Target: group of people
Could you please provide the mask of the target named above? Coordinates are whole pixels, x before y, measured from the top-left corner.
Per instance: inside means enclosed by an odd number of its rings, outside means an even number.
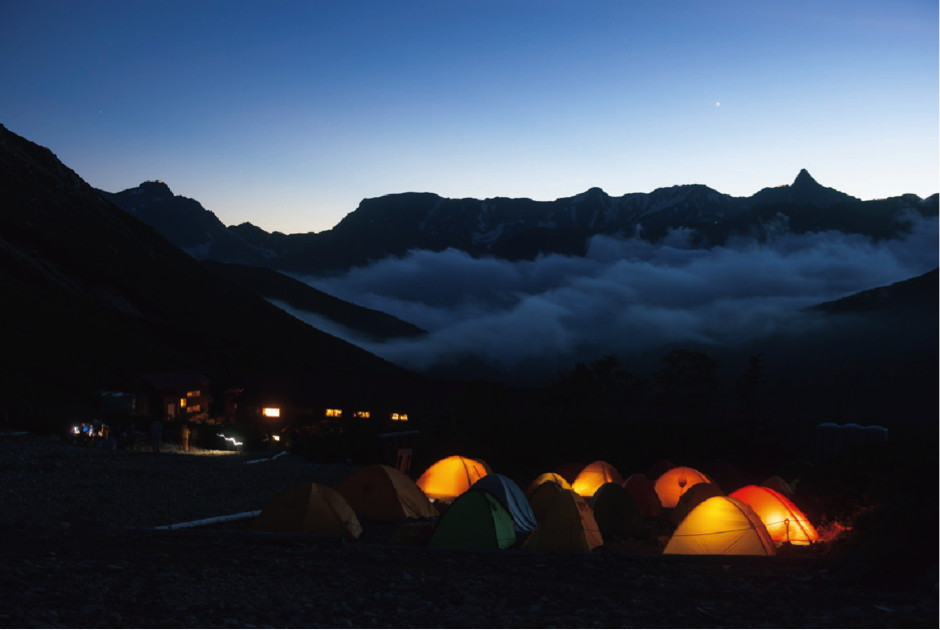
[[[136,439],[136,431],[133,424],[129,424],[123,431],[113,431],[109,425],[95,418],[91,423],[84,423],[73,428],[71,438],[73,444],[98,448],[105,450],[130,450]]]
[[[114,431],[106,424],[96,419],[89,423],[83,423],[79,426],[73,427],[70,437],[73,444],[100,448],[104,450],[132,450],[137,440],[137,433],[134,425],[129,423],[122,431]],[[163,425],[159,420],[155,420],[149,425],[151,449],[155,454],[160,452],[163,434]],[[190,427],[183,425],[180,435],[182,451],[188,451],[191,432]]]

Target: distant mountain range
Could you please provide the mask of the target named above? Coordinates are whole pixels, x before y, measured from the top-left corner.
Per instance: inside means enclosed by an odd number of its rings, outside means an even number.
[[[528,199],[447,199],[431,193],[402,193],[364,200],[333,229],[318,233],[296,234],[269,233],[249,223],[227,227],[196,201],[175,195],[164,182],[145,182],[138,187],[115,193],[100,192],[107,198],[146,223],[195,258],[266,267],[294,273],[313,275],[340,272],[391,256],[402,256],[415,248],[439,252],[452,247],[476,257],[490,256],[510,260],[531,260],[542,254],[585,255],[590,236],[640,237],[655,242],[674,229],[690,229],[694,244],[703,247],[723,244],[731,234],[765,237],[769,225],[778,226],[783,220],[790,231],[798,233],[827,230],[864,234],[877,239],[895,237],[906,229],[905,216],[912,211],[929,217],[938,215],[938,194],[925,199],[910,194],[883,200],[863,201],[819,184],[803,169],[791,185],[764,189],[749,197],[731,197],[702,185],[683,185],[613,198],[597,187],[570,198],[541,202]]]
[[[0,185],[5,209],[0,214],[0,291],[5,298],[0,318],[4,339],[0,353],[0,411],[9,416],[54,416],[97,405],[91,394],[101,387],[132,390],[137,374],[197,368],[212,379],[231,379],[251,370],[288,371],[340,378],[414,379],[418,377],[353,345],[322,332],[290,316],[238,282],[231,281],[223,269],[212,270],[179,249],[142,222],[109,201],[58,160],[52,152],[0,127]],[[184,209],[190,225],[196,216],[210,225],[212,217],[192,202]]]

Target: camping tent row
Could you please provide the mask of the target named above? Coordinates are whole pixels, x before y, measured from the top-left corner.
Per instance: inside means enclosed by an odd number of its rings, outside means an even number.
[[[356,514],[371,521],[384,522],[434,518],[438,513],[420,486],[423,482],[434,495],[451,498],[453,503],[427,541],[430,547],[508,548],[525,539],[522,549],[552,551],[589,551],[603,544],[602,532],[626,538],[646,536],[642,517],[654,511],[650,496],[665,496],[666,491],[679,494],[673,515],[678,526],[666,553],[757,553],[759,548],[773,550],[773,542],[807,543],[819,537],[803,514],[779,492],[751,485],[731,495],[732,501],[708,502],[715,498],[728,499],[703,475],[692,469],[681,469],[671,475],[664,474],[650,492],[651,482],[636,474],[624,482],[610,464],[595,462],[574,479],[585,493],[597,482],[602,484],[592,492],[590,503],[558,474],[550,473],[538,477],[524,494],[508,477],[491,474],[484,463],[457,457],[437,462],[417,483],[389,466],[367,466],[353,473],[334,490],[318,484],[303,484],[290,489],[270,502],[251,526],[254,531],[275,531],[358,538],[363,529]],[[752,543],[744,544],[731,533],[738,532]],[[753,542],[771,540],[770,547]],[[709,509],[698,509],[707,502]],[[663,495],[654,491],[665,488]]]

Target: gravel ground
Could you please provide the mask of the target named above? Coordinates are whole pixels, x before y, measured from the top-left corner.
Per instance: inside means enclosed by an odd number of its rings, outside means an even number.
[[[359,543],[257,542],[233,539],[234,530],[202,532],[203,536],[129,534],[127,528],[144,528],[259,509],[292,484],[314,481],[336,486],[353,467],[318,464],[288,455],[249,465],[259,454],[102,452],[29,435],[0,437],[0,622],[7,627],[585,627],[938,627],[937,585],[903,591],[862,585],[851,579],[851,568],[830,562],[776,558],[771,563],[721,558],[716,562],[677,562],[661,557],[601,553],[576,555],[442,551]]]

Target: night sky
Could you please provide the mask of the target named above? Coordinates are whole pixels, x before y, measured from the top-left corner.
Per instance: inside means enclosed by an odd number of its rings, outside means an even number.
[[[549,2],[435,0],[427,2],[121,2],[6,2],[0,10],[0,124],[48,148],[93,186],[115,192],[155,178],[165,180],[176,193],[197,199],[228,225],[249,221],[269,231],[299,232],[328,230],[364,198],[409,191],[430,191],[449,197],[527,197],[544,200],[573,195],[597,185],[613,196],[699,182],[728,194],[746,196],[768,186],[790,183],[804,167],[821,183],[867,200],[912,192],[923,197],[940,191],[938,9],[936,1],[830,2]]]

